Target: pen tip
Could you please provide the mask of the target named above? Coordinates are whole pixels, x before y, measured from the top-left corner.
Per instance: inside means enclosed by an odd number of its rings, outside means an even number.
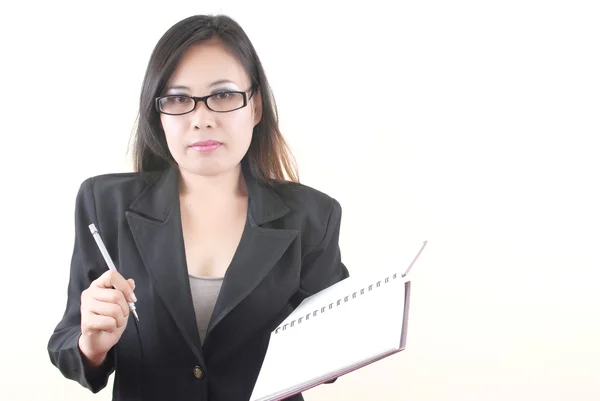
[[[139,323],[139,318],[137,313],[134,309],[133,314],[134,316]]]

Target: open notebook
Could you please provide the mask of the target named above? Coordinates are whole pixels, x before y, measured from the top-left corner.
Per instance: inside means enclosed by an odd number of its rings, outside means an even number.
[[[401,351],[405,348],[410,290],[408,273],[427,244],[425,240],[410,261],[399,270],[379,270],[374,273],[354,275],[306,299],[272,332],[268,349],[250,401],[271,401],[288,397],[345,374]]]

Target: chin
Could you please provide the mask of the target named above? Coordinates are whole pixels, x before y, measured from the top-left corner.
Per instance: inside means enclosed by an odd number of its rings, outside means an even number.
[[[182,171],[196,175],[207,176],[216,176],[224,174],[230,172],[238,167],[240,163],[224,163],[207,162],[203,163],[195,163],[186,165],[180,164],[179,167]]]

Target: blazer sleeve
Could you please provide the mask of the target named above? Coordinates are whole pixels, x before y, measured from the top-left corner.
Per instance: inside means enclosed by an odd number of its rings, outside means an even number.
[[[301,272],[300,285],[297,302],[322,290],[348,277],[349,273],[346,267],[342,262],[339,241],[342,211],[339,202],[332,198],[326,226],[325,232],[319,244],[307,252],[303,260]]]
[[[81,332],[80,300],[82,291],[88,288],[91,282],[101,274],[102,260],[97,257],[101,254],[95,249],[95,243],[87,225],[94,223],[98,225],[96,218],[95,202],[93,192],[93,179],[88,179],[82,183],[77,195],[75,210],[75,242],[71,261],[67,295],[67,303],[64,315],[56,327],[48,342],[48,349],[50,360],[60,371],[66,377],[76,381],[85,387],[96,393],[105,387],[109,376],[114,370],[114,349],[110,351],[104,363],[101,367],[93,369],[86,365],[84,358],[79,349],[78,342]]]
[[[342,213],[341,206],[338,201],[332,198],[331,205],[325,232],[320,244],[308,252],[303,261],[302,268],[300,286],[296,300],[296,306],[305,298],[314,294],[332,285],[349,277],[349,271],[341,260],[341,253],[339,243],[339,239]],[[323,383],[328,384],[334,383],[337,378]]]

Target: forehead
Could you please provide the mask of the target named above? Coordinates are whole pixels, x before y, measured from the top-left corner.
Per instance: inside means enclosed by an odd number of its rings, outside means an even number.
[[[201,89],[208,88],[212,82],[227,80],[234,82],[242,89],[247,89],[246,86],[249,86],[249,79],[242,65],[236,57],[228,50],[224,44],[217,39],[212,39],[191,46],[187,49],[174,72],[168,81],[168,86],[175,86],[179,85],[189,87],[193,89]]]

